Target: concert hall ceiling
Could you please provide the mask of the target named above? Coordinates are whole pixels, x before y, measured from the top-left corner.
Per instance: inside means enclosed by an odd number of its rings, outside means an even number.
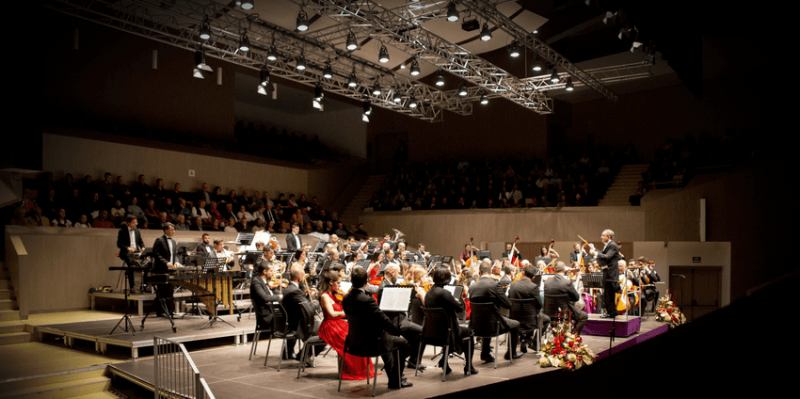
[[[699,37],[693,32],[665,33],[663,18],[671,12],[666,6],[627,0],[534,0],[516,1],[486,0],[350,0],[257,0],[253,2],[198,0],[131,0],[109,1],[47,0],[45,6],[55,10],[257,70],[268,70],[269,76],[294,81],[327,93],[333,93],[430,121],[440,121],[444,110],[467,116],[481,100],[496,101],[503,98],[538,114],[553,113],[553,99],[570,102],[600,99],[615,101],[620,94],[667,85],[696,80],[696,73],[683,65],[700,65],[699,52],[681,46],[699,46]],[[249,50],[241,51],[240,44],[249,40]],[[512,57],[512,50],[519,50],[520,56]],[[567,84],[574,86],[574,91],[566,91]],[[560,79],[556,84],[551,80],[556,74]],[[448,21],[457,14],[457,22]],[[481,40],[488,32],[490,40]]]

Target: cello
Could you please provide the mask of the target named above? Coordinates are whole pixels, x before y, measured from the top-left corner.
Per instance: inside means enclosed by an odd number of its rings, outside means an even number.
[[[470,237],[469,249],[469,253],[468,258],[464,260],[466,269],[467,268],[469,268],[473,265],[478,261],[477,256],[474,254],[473,249],[474,248],[473,243],[473,237]]]

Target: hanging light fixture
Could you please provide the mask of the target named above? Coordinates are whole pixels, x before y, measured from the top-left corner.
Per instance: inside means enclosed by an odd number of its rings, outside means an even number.
[[[509,51],[511,57],[515,58],[519,57],[520,53],[520,51],[518,46],[515,41],[508,47],[508,51]]]
[[[205,41],[206,40],[210,39],[211,35],[211,31],[209,22],[208,21],[208,16],[206,16],[200,30],[199,31],[199,35],[200,39]]]
[[[262,86],[266,86],[269,84],[270,78],[270,74],[269,70],[265,67],[261,67],[263,68],[260,71],[260,85]]]
[[[484,22],[482,30],[480,34],[480,39],[483,41],[487,41],[491,40],[492,36],[492,34],[488,26],[488,23]]]
[[[444,76],[443,71],[439,70],[437,73],[435,85],[440,87],[444,85],[445,84],[445,80]]]
[[[560,78],[557,72],[557,70],[555,66],[551,75],[550,81],[553,83],[558,83],[560,80]]]
[[[402,102],[402,97],[400,97],[395,89],[394,91],[392,100],[393,102],[398,104]]]
[[[304,71],[306,68],[304,55],[301,52],[301,55],[297,58],[296,63],[296,69],[302,71]]]
[[[459,13],[454,2],[451,1],[448,5],[447,17],[446,17],[448,21],[453,22],[457,22],[459,19]]]
[[[484,105],[488,104],[489,100],[487,95],[483,93],[480,99],[480,104]]]
[[[306,13],[301,9],[301,10],[298,15],[296,21],[296,29],[299,31],[307,31],[309,28],[309,23],[308,18]]]
[[[239,43],[239,50],[246,52],[250,50],[250,44],[249,39],[246,33],[246,31],[241,37]]]
[[[409,102],[409,107],[412,108],[412,109],[417,107],[418,105],[417,100],[413,97],[412,96]]]
[[[570,92],[574,90],[574,86],[571,77],[567,77],[566,84],[566,91],[570,91]]]
[[[323,77],[327,79],[331,79],[333,75],[332,67],[331,67],[330,63],[326,63],[326,65],[325,69],[323,73]]]
[[[267,59],[270,61],[276,61],[277,59],[277,51],[275,45],[273,44],[269,49],[267,53]]]
[[[243,10],[250,10],[254,8],[254,0],[244,0],[240,2],[237,2]]]
[[[384,63],[388,62],[389,60],[389,54],[387,49],[385,45],[382,44],[379,51],[379,62]]]
[[[348,51],[353,51],[357,49],[358,48],[358,44],[354,33],[351,30],[348,35],[346,41],[346,47]]]
[[[319,81],[315,86],[314,89],[314,98],[318,101],[322,100],[324,96],[323,88],[322,87]]]
[[[381,94],[381,88],[379,83],[376,79],[375,85],[374,83],[372,90],[372,94],[375,96],[380,96]]]
[[[410,73],[412,76],[416,76],[420,74],[420,68],[417,60],[415,59],[413,59],[410,68]]]
[[[537,72],[541,71],[543,67],[541,62],[540,61],[536,61],[533,63],[532,70]]]
[[[458,92],[459,96],[465,97],[468,93],[465,83],[462,81],[459,85]]]
[[[354,88],[358,85],[357,78],[354,70],[349,77],[348,80],[348,86],[352,88]]]

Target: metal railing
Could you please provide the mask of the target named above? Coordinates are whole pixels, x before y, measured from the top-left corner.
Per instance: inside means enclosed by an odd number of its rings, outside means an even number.
[[[154,390],[155,398],[182,398],[215,399],[206,382],[200,375],[199,371],[183,344],[160,337],[154,337]]]

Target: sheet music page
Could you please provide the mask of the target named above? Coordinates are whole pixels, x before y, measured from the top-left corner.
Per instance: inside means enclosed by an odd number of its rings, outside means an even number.
[[[455,292],[456,286],[454,285],[450,285],[448,284],[443,287],[446,291],[450,292],[451,296],[452,294],[454,298],[456,297]]]
[[[409,309],[411,294],[413,288],[407,287],[384,287],[379,306],[380,310],[392,312],[405,312]]]

